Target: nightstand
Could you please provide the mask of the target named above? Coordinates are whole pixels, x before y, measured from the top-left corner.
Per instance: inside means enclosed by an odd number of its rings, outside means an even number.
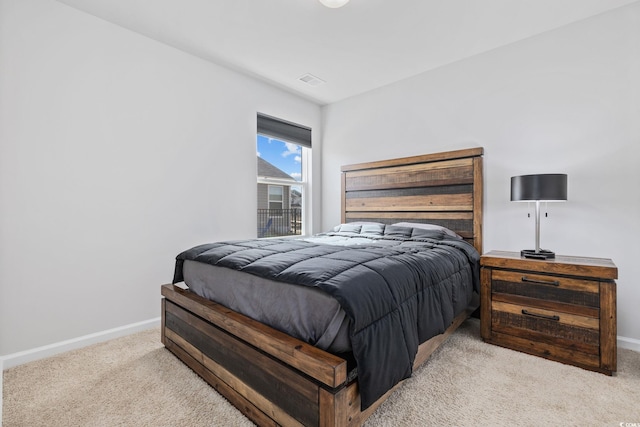
[[[609,259],[562,256],[546,260],[521,258],[518,252],[491,251],[481,257],[481,335],[486,342],[610,375],[616,370],[617,360],[616,293],[617,266]]]

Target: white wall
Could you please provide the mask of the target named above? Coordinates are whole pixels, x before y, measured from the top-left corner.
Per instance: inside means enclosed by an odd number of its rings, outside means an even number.
[[[324,114],[324,139],[321,146],[320,109],[316,105],[252,79],[201,60],[51,0],[0,0],[0,356],[154,318],[159,315],[159,284],[171,281],[174,256],[182,249],[213,239],[252,237],[255,232],[255,118],[256,110],[314,127],[314,181],[319,182],[322,163],[323,192],[314,194],[314,232],[339,223],[339,167],[345,164],[475,146],[485,146],[485,249],[517,250],[533,246],[533,221],[526,218],[526,206],[509,202],[509,176],[528,173],[561,172],[569,173],[569,202],[552,206],[542,225],[542,245],[559,253],[612,258],[619,267],[618,294],[619,335],[640,340],[639,290],[634,279],[640,274],[639,253],[634,241],[639,231],[640,173],[640,5],[636,4],[326,107]]]
[[[534,220],[526,218],[527,205],[509,202],[510,176],[531,173],[567,173],[569,178],[569,202],[549,206],[549,216],[541,224],[541,246],[562,254],[612,258],[618,267],[618,335],[640,341],[640,287],[636,285],[640,272],[640,247],[636,242],[640,232],[640,64],[640,3],[629,6],[477,56],[353,98],[325,107],[323,151],[323,229],[340,222],[340,165],[463,148],[481,146],[485,148],[485,189],[484,250],[517,250],[534,247]]]
[[[160,285],[172,281],[174,255],[182,250],[205,241],[255,236],[255,118],[258,111],[314,127],[314,179],[320,182],[320,107],[288,93],[184,53],[51,0],[0,0],[0,289],[0,356],[160,316]],[[320,216],[319,191],[314,201],[316,226]]]

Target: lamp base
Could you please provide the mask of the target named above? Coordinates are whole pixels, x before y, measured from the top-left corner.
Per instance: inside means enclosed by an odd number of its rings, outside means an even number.
[[[521,257],[527,258],[538,259],[554,259],[555,257],[555,253],[551,251],[542,249],[540,249],[537,253],[536,250],[532,249],[531,250],[527,249],[528,250],[522,250],[521,253]]]

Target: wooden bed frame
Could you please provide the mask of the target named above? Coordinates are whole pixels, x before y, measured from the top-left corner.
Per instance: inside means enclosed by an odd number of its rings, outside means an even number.
[[[261,426],[359,426],[395,389],[391,390],[365,411],[361,411],[357,380],[348,381],[347,361],[174,285],[163,285],[162,291],[162,342],[169,350],[204,379],[251,420]],[[482,252],[482,195],[483,189],[482,148],[469,149],[346,166],[342,168],[342,221],[408,222],[425,222],[443,225],[457,232]],[[472,306],[457,317],[446,331],[422,344],[414,362],[414,369],[420,366],[433,352],[478,306]]]

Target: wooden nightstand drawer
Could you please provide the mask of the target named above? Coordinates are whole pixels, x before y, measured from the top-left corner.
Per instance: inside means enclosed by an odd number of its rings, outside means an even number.
[[[544,300],[561,302],[562,303],[592,307],[599,307],[599,281],[578,279],[549,275],[536,274],[528,272],[494,270],[492,276],[492,292],[505,294],[516,295]]]
[[[617,276],[617,270],[610,260],[561,256],[554,260],[531,260],[520,258],[519,254],[504,252],[492,252],[481,257],[481,328],[483,339],[491,343],[558,361],[609,374],[615,371],[617,355],[616,347],[615,282],[611,279]]]
[[[491,321],[492,331],[528,339],[532,339],[567,348],[579,350],[592,354],[598,354],[600,337],[598,317],[588,317],[555,310],[541,309],[532,305],[517,305],[494,300],[492,304]]]

